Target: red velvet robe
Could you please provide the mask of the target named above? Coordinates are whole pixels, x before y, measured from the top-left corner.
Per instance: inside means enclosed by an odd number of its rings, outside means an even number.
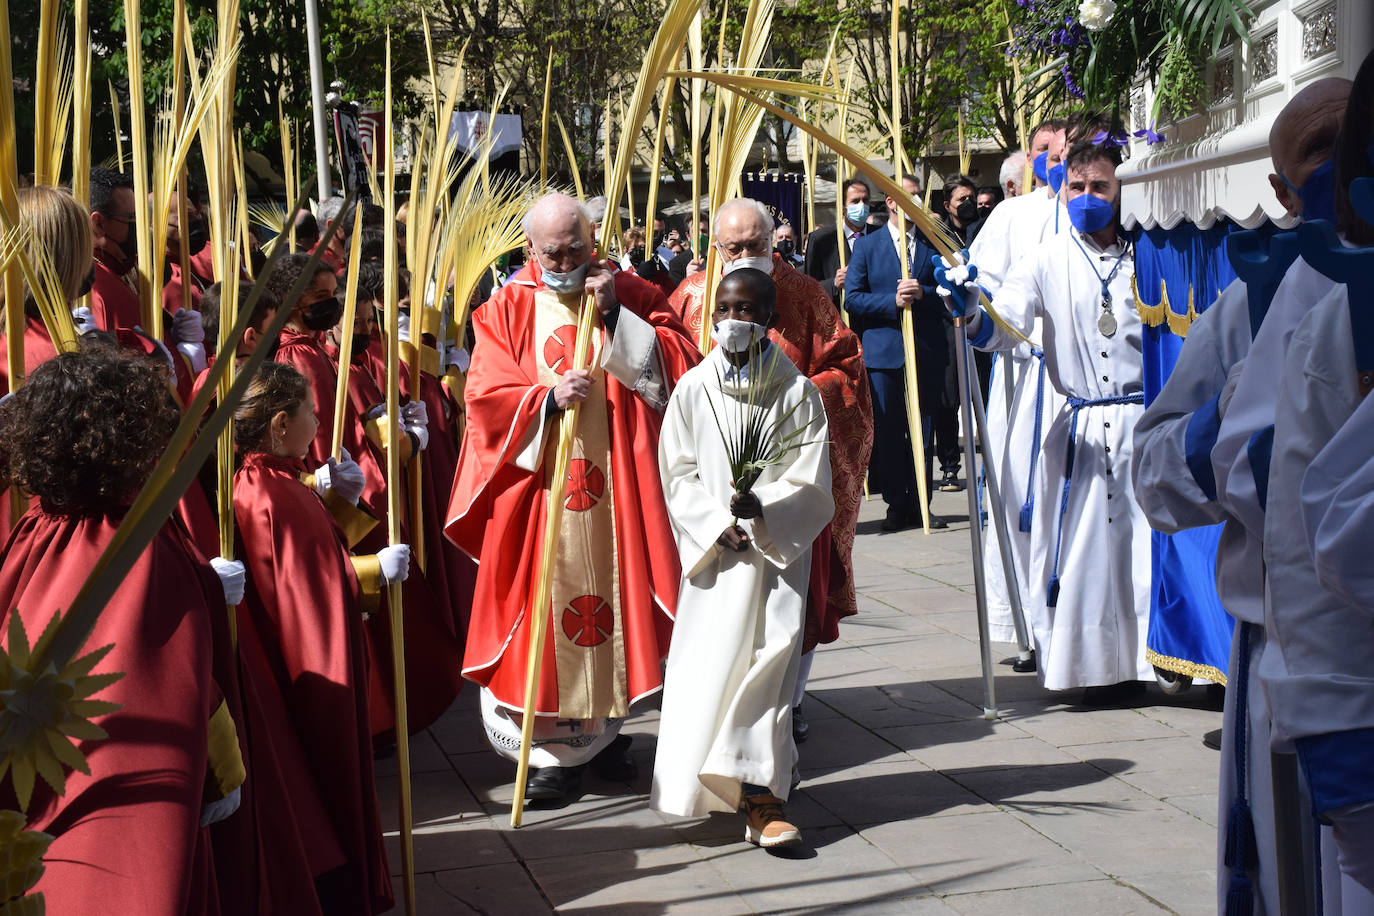
[[[434,723],[450,706],[460,690],[462,646],[452,627],[453,614],[445,593],[436,590],[412,558],[409,575],[403,586],[408,728],[412,735]],[[385,476],[386,453],[368,440],[361,417],[386,398],[374,379],[367,353],[351,362],[343,443],[363,471],[367,483],[359,505],[381,521],[356,547],[358,553],[375,553],[386,546],[387,490]],[[373,735],[385,735],[395,728],[395,700],[388,598],[384,590],[379,610],[366,623],[370,661],[370,705]],[[406,486],[402,483],[402,539],[411,544]],[[330,358],[337,361],[338,351],[329,347]],[[332,395],[328,412],[333,410]]]
[[[465,676],[490,688],[500,703],[523,707],[529,638],[528,607],[540,566],[547,499],[543,467],[533,473],[515,467],[516,445],[542,412],[549,387],[539,384],[534,350],[547,342],[534,340],[536,289],[543,286],[538,262],[523,269],[473,314],[477,342],[466,388],[468,420],[447,516],[446,535],[479,563],[463,669]],[[618,570],[628,695],[632,702],[661,688],[661,659],[666,658],[682,573],[658,473],[657,444],[662,415],[608,373],[606,380]],[[655,326],[659,353],[670,385],[700,359],[698,351],[660,292],[630,272],[617,272],[614,286],[620,304]],[[558,704],[555,653],[550,632],[543,659],[537,710],[556,715]]]
[[[95,696],[122,708],[93,720],[110,735],[106,740],[79,742],[92,774],[68,773],[65,794],[58,799],[40,778],[29,811],[31,828],[57,835],[45,856],[46,872],[36,888],[45,895],[48,913],[62,914],[122,912],[167,916],[217,911],[205,834],[199,827],[207,763],[207,720],[219,698],[212,680],[212,613],[223,613],[223,592],[209,565],[197,563],[178,523],[166,524],[130,570],[101,614],[82,652],[113,643],[114,649],[97,666],[94,673],[123,672],[124,677]],[[117,516],[56,516],[37,510],[26,514],[9,540],[0,569],[0,605],[5,609],[4,640],[8,647],[8,615],[21,614],[31,645],[55,612],[68,607],[119,524]]]
[[[872,447],[873,425],[871,400],[859,337],[842,323],[833,304],[818,281],[787,265],[775,253],[772,276],[777,287],[777,321],[768,336],[817,387],[825,404],[831,441],[832,493],[836,508],[834,520],[813,546],[811,582],[804,637],[804,650],[838,639],[838,621],[857,612],[852,566],[852,550],[866,472]],[[686,278],[669,301],[696,341],[701,327],[705,274],[700,272]]]
[[[303,794],[299,808],[292,794],[292,818],[307,841],[313,868],[326,868],[330,856],[312,846],[318,840],[342,849],[358,913],[382,912],[393,903],[375,790],[366,683],[368,675],[358,582],[337,525],[316,494],[300,482],[301,463],[251,451],[235,476],[234,501],[239,556],[248,568],[248,586],[239,617],[240,639],[250,663],[269,668],[290,712],[291,723],[310,770],[310,777],[329,819],[320,823],[318,808]],[[277,726],[265,725],[267,733],[290,743]]]
[[[141,310],[138,296],[128,284],[106,264],[103,252],[96,251],[94,265],[95,273],[91,294],[91,309],[96,324],[100,329],[112,332],[131,329],[142,324]]]

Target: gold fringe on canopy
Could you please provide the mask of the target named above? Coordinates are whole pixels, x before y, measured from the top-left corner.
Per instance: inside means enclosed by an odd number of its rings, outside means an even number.
[[[1181,315],[1171,308],[1165,280],[1160,279],[1160,299],[1158,305],[1148,305],[1141,299],[1137,286],[1137,277],[1132,277],[1132,291],[1137,311],[1146,327],[1158,327],[1165,324],[1175,336],[1186,338],[1192,324],[1201,315],[1195,310],[1194,299],[1194,290],[1190,284],[1186,312]]]

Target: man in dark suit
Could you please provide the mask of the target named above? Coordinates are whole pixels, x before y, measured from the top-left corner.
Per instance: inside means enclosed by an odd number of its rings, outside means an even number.
[[[819,281],[838,308],[842,292],[845,287],[845,269],[841,266],[835,225],[828,223],[812,231],[806,240],[803,271]],[[855,240],[865,233],[869,207],[869,187],[862,179],[852,178],[843,183],[840,192],[843,196],[846,255],[851,254]]]
[[[921,513],[907,413],[904,368],[906,355],[901,330],[900,309],[910,308],[913,314],[922,432],[926,450],[925,476],[929,493],[933,483],[931,412],[938,405],[949,356],[944,333],[944,310],[936,293],[933,262],[934,247],[910,225],[906,240],[898,240],[895,219],[884,228],[857,240],[844,280],[845,300],[853,331],[860,334],[874,403],[874,438],[870,475],[876,478],[888,508],[882,530],[895,531],[921,524]],[[899,247],[908,259],[910,280],[902,280]],[[906,189],[915,196],[920,190],[914,179],[904,178]],[[946,522],[932,515],[932,528],[946,528]],[[888,210],[895,210],[895,201],[887,199]]]

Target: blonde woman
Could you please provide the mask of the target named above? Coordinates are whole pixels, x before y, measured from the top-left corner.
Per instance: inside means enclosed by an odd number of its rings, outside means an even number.
[[[44,261],[51,266],[51,275],[56,284],[56,289],[38,291],[40,295],[60,295],[65,306],[69,308],[89,291],[93,277],[92,238],[89,217],[85,209],[64,189],[47,186],[20,188],[18,194],[20,226],[30,231],[24,254],[40,277],[45,275]],[[25,324],[23,346],[25,375],[55,355],[55,349],[37,306],[35,293],[25,281],[24,288]],[[8,327],[0,341],[0,383],[6,393],[10,390],[8,366]],[[3,288],[0,284],[0,303],[4,298]]]

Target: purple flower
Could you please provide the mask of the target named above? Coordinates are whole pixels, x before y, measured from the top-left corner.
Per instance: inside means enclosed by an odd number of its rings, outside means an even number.
[[[1121,130],[1113,132],[1104,130],[1095,134],[1092,139],[1092,143],[1106,148],[1117,147],[1124,147],[1127,143],[1129,139],[1125,131]]]
[[[1063,77],[1067,91],[1073,97],[1080,100],[1086,97],[1083,90],[1073,77],[1072,72],[1068,64],[1065,64],[1061,69],[1061,73]]]
[[[1160,143],[1165,142],[1166,137],[1154,130],[1153,122],[1150,126],[1134,132],[1132,136],[1138,139],[1144,139],[1150,146]]]

